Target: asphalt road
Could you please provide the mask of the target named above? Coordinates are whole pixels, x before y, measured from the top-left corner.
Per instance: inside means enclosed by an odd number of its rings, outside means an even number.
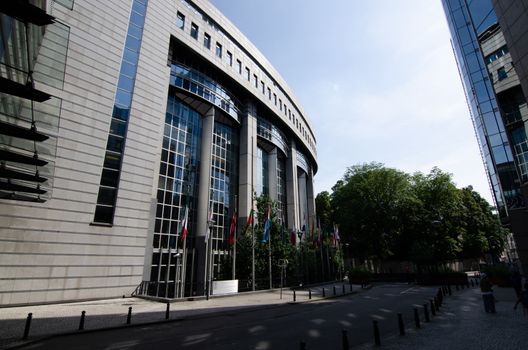
[[[373,320],[378,320],[381,337],[398,333],[397,313],[403,313],[404,322],[410,327],[414,326],[413,307],[420,307],[420,316],[423,322],[423,305],[436,293],[436,288],[428,287],[411,287],[404,284],[377,285],[371,290],[348,296],[307,303],[283,305],[277,307],[241,312],[234,310],[221,315],[214,315],[162,324],[135,327],[67,336],[60,336],[26,346],[25,349],[103,349],[107,350],[128,349],[247,349],[298,349],[300,341],[304,341],[309,349],[340,349],[342,340],[341,331],[345,328],[348,332],[350,346],[373,342]]]

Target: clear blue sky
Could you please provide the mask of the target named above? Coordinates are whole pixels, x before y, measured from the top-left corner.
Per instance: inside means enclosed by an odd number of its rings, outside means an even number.
[[[347,167],[355,164],[376,161],[411,173],[416,171],[429,172],[433,165],[451,173],[459,187],[471,185],[491,202],[490,192],[453,54],[448,30],[440,0],[375,0],[369,1],[329,0],[325,1],[305,0],[212,0],[213,4],[222,12],[253,42],[285,79],[303,106],[315,130],[317,141],[319,170],[315,178],[315,193],[330,189],[343,174]]]

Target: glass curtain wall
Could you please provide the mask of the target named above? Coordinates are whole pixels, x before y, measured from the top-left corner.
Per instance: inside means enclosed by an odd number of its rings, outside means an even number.
[[[278,215],[281,221],[282,227],[288,227],[287,222],[287,210],[286,208],[287,202],[286,195],[287,197],[286,186],[286,158],[278,151],[277,164],[277,203]]]
[[[151,275],[150,295],[156,295],[162,297],[182,297],[184,293],[185,275],[182,271],[186,271],[187,251],[186,246],[192,246],[181,241],[182,223],[185,216],[186,208],[188,208],[188,231],[185,242],[189,242],[193,238],[196,221],[196,200],[198,193],[197,181],[199,177],[198,170],[202,124],[200,114],[174,96],[169,96],[167,106],[158,183],[156,216],[153,243],[153,253]]]
[[[227,125],[219,122],[215,122],[213,134],[212,157],[210,185],[211,190],[210,199],[210,206],[212,210],[214,224],[211,229],[212,255],[212,279],[218,278],[221,272],[223,259],[228,258],[229,247],[228,238],[232,214],[235,209],[236,202],[235,198],[238,192],[238,160],[239,154],[238,131]]]
[[[257,145],[256,175],[256,185],[255,189],[257,196],[265,195],[269,195],[269,186],[268,163],[268,153],[264,149]]]
[[[473,121],[493,191],[497,207],[502,216],[506,215],[507,207],[517,203],[520,195],[519,183],[515,181],[516,171],[511,150],[486,66],[481,52],[477,34],[484,31],[492,24],[497,22],[490,0],[474,1],[469,5],[466,0],[444,0],[443,3],[451,33],[453,46],[465,90]]]

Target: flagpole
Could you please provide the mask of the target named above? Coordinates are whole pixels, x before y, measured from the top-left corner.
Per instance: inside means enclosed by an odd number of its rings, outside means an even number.
[[[273,288],[272,281],[272,270],[271,247],[271,228],[270,226],[268,233],[268,246],[269,264],[269,286],[271,290]],[[271,214],[268,218],[268,220],[270,220],[269,224],[271,227]]]
[[[233,252],[232,271],[232,280],[235,280],[236,274],[236,254],[237,236],[237,232],[238,220],[236,220],[234,230],[234,237]],[[237,200],[237,195],[235,195],[234,197],[235,203],[235,207],[234,205],[235,214],[233,215],[237,215],[237,209],[238,205]]]
[[[252,290],[255,291],[255,246],[254,223],[254,215],[253,210],[254,206],[253,199],[254,187],[253,189],[254,173],[254,144],[253,135],[251,138],[251,145],[252,149],[251,156],[251,208],[250,215],[253,215],[251,226],[252,230],[251,229],[252,245]]]

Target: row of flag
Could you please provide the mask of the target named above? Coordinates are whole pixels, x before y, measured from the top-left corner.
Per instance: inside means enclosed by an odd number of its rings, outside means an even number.
[[[300,240],[304,234],[304,236],[306,241],[312,241],[318,244],[318,245],[323,244],[324,236],[325,235],[320,226],[320,221],[317,228],[314,228],[314,223],[312,219],[311,228],[304,224],[302,225]],[[229,234],[229,244],[234,245],[236,238],[236,227],[238,218],[236,208],[234,209],[231,219]],[[271,207],[269,206],[264,224],[264,228],[261,242],[266,243],[269,239],[271,224]],[[186,205],[184,217],[182,223],[181,240],[185,239],[188,231],[187,226],[188,228],[189,211]],[[338,247],[340,240],[338,224],[333,224],[333,232],[331,233],[332,245],[334,247]],[[254,210],[252,209],[248,218],[246,227],[253,227],[254,223]],[[297,232],[294,226],[291,232],[290,240],[292,245],[295,245],[297,240]],[[212,208],[209,208],[208,219],[209,223],[213,221],[213,212]],[[210,232],[209,224],[206,239],[208,239]]]

